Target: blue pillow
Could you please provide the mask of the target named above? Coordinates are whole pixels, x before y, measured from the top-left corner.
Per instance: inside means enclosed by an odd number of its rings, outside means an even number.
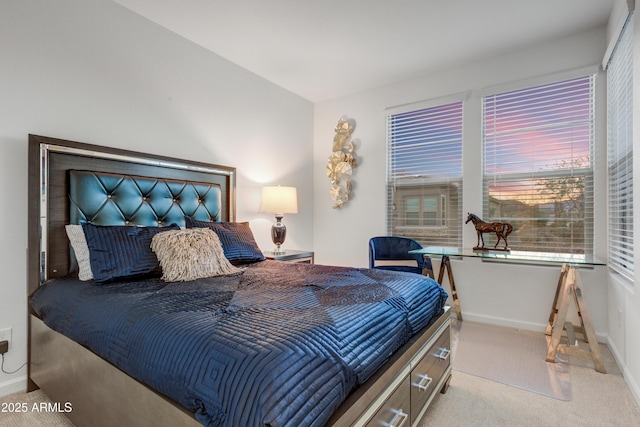
[[[148,277],[161,275],[161,269],[156,256],[151,249],[150,244],[154,235],[164,231],[180,229],[176,224],[166,227],[107,226],[101,226],[87,223],[82,225],[89,250],[91,268],[94,278],[94,282],[100,284],[118,280]]]
[[[212,229],[218,236],[222,244],[225,257],[234,265],[238,265],[266,260],[264,256],[256,243],[248,222],[211,222],[195,220],[185,215],[186,228],[202,228],[206,227]]]

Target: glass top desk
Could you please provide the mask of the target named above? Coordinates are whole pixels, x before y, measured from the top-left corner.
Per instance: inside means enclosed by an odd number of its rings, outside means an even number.
[[[536,264],[557,264],[562,266],[545,334],[550,336],[547,357],[547,362],[555,362],[556,353],[564,353],[590,357],[594,362],[595,369],[599,372],[605,372],[593,326],[583,295],[581,282],[578,270],[578,266],[602,266],[607,264],[591,255],[573,254],[558,254],[539,252],[482,250],[458,248],[429,246],[418,250],[413,250],[408,253],[424,255],[425,261],[425,266],[423,274],[435,279],[430,257],[435,255],[442,257],[437,281],[442,285],[445,271],[447,271],[455,311],[458,319],[462,321],[462,313],[449,257],[472,257],[490,260],[500,260]],[[571,323],[566,321],[571,299],[574,301],[580,323],[578,330],[583,336],[585,341],[589,343],[590,351],[581,350],[575,345],[576,341],[574,337],[575,329]],[[569,345],[560,346],[560,339],[565,328],[568,336]]]
[[[434,255],[450,257],[473,257],[492,260],[505,260],[532,263],[541,263],[583,265],[593,266],[596,265],[605,265],[605,263],[590,255],[574,254],[560,254],[540,252],[511,251],[489,250],[478,250],[463,248],[428,246],[421,249],[409,251],[410,254]]]

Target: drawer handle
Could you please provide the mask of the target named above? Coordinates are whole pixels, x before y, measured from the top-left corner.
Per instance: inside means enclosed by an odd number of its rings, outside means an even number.
[[[419,391],[423,391],[427,390],[433,379],[427,375],[419,375],[419,377],[421,377],[420,381],[417,383],[413,383],[414,386],[418,388]]]
[[[394,417],[391,421],[389,425],[389,427],[399,427],[403,426],[408,417],[408,414],[403,412],[402,410],[398,410],[398,411]]]
[[[435,354],[434,356],[439,359],[441,360],[445,360],[449,357],[451,352],[449,349],[443,348],[439,348],[440,352],[439,354]]]

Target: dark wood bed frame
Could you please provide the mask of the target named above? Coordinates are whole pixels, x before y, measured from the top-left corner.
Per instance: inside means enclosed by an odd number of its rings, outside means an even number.
[[[235,221],[235,168],[170,158],[29,134],[28,173],[28,291],[30,296],[46,279],[68,275],[71,262],[69,246],[64,227],[69,221],[69,206],[67,184],[67,170],[76,169],[213,183],[221,187],[223,207],[220,220]],[[70,403],[72,410],[65,415],[79,427],[124,425],[139,426],[200,426],[193,415],[171,400],[139,382],[84,347],[47,327],[39,318],[29,311],[29,391],[41,388],[53,402]],[[361,425],[377,425],[378,419],[383,420],[389,425],[399,426],[410,420],[410,425],[416,425],[437,393],[446,391],[451,374],[450,355],[450,314],[447,306],[443,313],[405,345],[368,381],[349,396],[329,421],[328,425],[342,426]]]

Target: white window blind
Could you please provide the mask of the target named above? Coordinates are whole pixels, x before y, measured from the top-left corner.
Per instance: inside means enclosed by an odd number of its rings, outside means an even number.
[[[520,251],[593,254],[593,104],[594,80],[592,75],[579,78],[486,96],[483,101],[483,220],[506,222],[515,227],[508,239],[510,248]],[[484,244],[493,246],[496,240],[488,234]]]
[[[413,238],[424,246],[431,245],[460,247],[462,240],[462,129],[463,104],[462,101],[387,116],[387,234]]]
[[[632,99],[633,87],[633,20],[629,18],[610,60],[607,71],[608,113],[608,164],[609,188],[609,266],[632,279],[634,272],[633,219],[633,191],[632,170],[633,144],[632,135],[633,105]]]

